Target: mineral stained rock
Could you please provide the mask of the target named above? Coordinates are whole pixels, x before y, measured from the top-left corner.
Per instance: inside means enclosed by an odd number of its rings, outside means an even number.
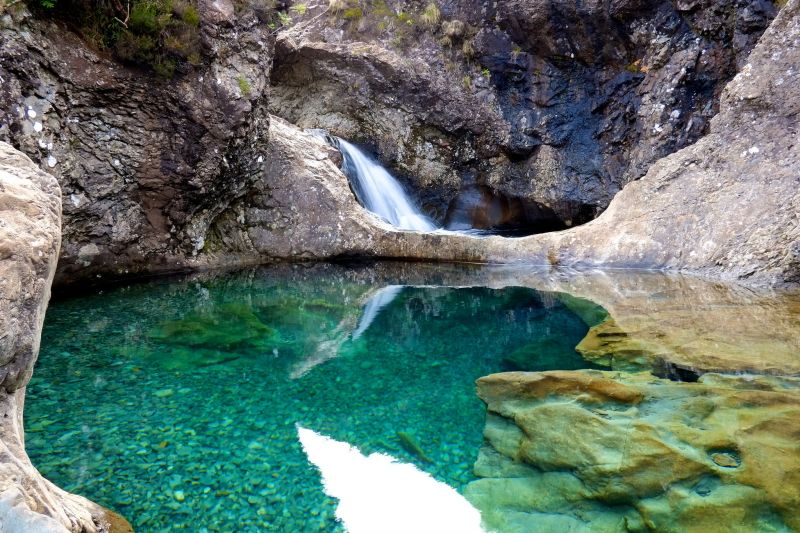
[[[590,332],[576,348],[586,359],[621,370],[650,370],[667,374],[686,371],[684,379],[693,373],[716,372],[747,372],[776,375],[800,375],[800,296],[795,292],[754,291],[735,284],[727,284],[684,276],[662,276],[639,272],[621,273],[603,273],[597,272],[552,278],[540,286],[544,289],[559,290],[588,299],[603,307],[609,313],[601,322],[590,324]]]
[[[465,495],[481,511],[487,527],[506,532],[539,531],[793,531],[800,527],[800,444],[800,379],[706,374],[696,383],[681,383],[658,379],[648,373],[618,373],[587,370],[497,374],[478,379],[478,395],[487,403],[486,442],[475,466],[476,474],[482,478],[468,485]]]
[[[24,448],[24,435],[22,414],[26,385],[31,375],[38,352],[42,325],[59,250],[61,205],[60,189],[55,178],[43,172],[28,158],[5,143],[0,142],[0,333],[0,436],[0,531],[11,533],[49,533],[109,531],[112,520],[118,527],[125,522],[84,498],[64,492],[43,478],[30,462]]]

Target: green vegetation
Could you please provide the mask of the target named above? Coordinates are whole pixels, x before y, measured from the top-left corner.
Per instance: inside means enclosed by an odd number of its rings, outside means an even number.
[[[160,77],[170,78],[180,64],[197,65],[201,63],[201,50],[199,29],[201,18],[195,0],[132,0],[128,2],[110,2],[103,0],[29,0],[29,4],[36,14],[64,20],[80,33],[91,46],[103,51],[108,51],[122,61],[151,69]]]
[[[647,73],[649,69],[644,65],[642,63],[641,58],[629,64],[624,69],[632,73]]]
[[[282,26],[286,27],[291,25],[292,23],[292,19],[288,13],[281,11],[277,13],[278,20],[281,26]]]
[[[351,20],[360,20],[363,16],[363,10],[359,7],[351,7],[344,10],[342,15],[344,19]]]
[[[302,16],[306,13],[308,8],[307,4],[301,3],[299,4],[294,5],[289,9],[292,11],[296,13],[297,15]]]
[[[462,45],[462,53],[467,59],[471,59],[475,54],[474,47],[473,43],[471,39],[466,39]]]
[[[440,11],[437,6],[434,2],[430,2],[423,11],[420,16],[420,20],[422,24],[428,27],[434,27],[439,23],[441,15]]]
[[[384,39],[396,48],[405,48],[427,33],[435,38],[441,37],[441,12],[436,2],[431,1],[421,6],[412,4],[406,5],[389,4],[386,0],[329,0],[329,16],[344,22],[344,30],[358,35]]]
[[[239,76],[237,80],[239,88],[241,92],[244,96],[248,96],[251,92],[252,87],[248,80],[243,76]]]
[[[386,0],[328,0],[327,16],[331,18],[329,24],[333,27],[341,28],[353,38],[360,41],[374,39],[386,44],[395,49],[404,50],[426,39],[432,39],[446,49],[446,54],[450,60],[462,54],[468,61],[474,57],[473,40],[477,30],[463,21],[456,19],[448,20],[443,17],[439,0],[426,0],[422,2],[397,2]],[[289,11],[295,11],[296,6]]]
[[[65,22],[81,35],[88,44],[98,50],[111,53],[118,59],[126,63],[150,69],[159,77],[171,78],[178,69],[184,70],[202,64],[202,53],[200,36],[201,16],[196,0],[24,0],[37,16],[54,18]],[[234,0],[237,10],[247,9],[255,13],[260,21],[275,24],[275,0]],[[291,19],[287,13],[277,13],[277,19],[283,26],[291,24]],[[292,7],[292,12],[302,16],[307,10],[306,4],[298,4]]]

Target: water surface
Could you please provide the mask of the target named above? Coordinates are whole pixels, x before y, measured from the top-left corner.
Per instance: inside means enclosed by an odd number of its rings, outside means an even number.
[[[342,529],[334,517],[335,502],[323,493],[318,472],[305,458],[297,438],[296,424],[354,445],[366,453],[379,451],[415,465],[458,490],[474,479],[472,469],[481,443],[485,408],[475,394],[474,379],[502,370],[576,369],[593,367],[575,352],[575,347],[604,312],[586,300],[520,287],[493,288],[442,283],[437,270],[457,267],[427,267],[426,276],[393,276],[365,267],[295,265],[149,282],[106,290],[90,296],[55,299],[48,310],[39,358],[26,403],[27,448],[34,463],[54,483],[123,513],[138,531],[164,531],[184,528],[194,531],[329,531]],[[458,274],[458,279],[470,281],[469,270]],[[420,450],[415,451],[402,436],[410,437]]]

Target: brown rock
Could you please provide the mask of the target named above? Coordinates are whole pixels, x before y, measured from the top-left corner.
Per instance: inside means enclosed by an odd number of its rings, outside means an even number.
[[[82,497],[64,492],[42,477],[30,462],[24,448],[23,409],[26,384],[30,378],[38,353],[42,326],[59,249],[60,227],[60,191],[55,178],[43,172],[28,158],[5,143],[0,144],[0,414],[0,531],[49,533],[110,531],[105,510]]]
[[[545,513],[551,530],[563,530],[581,522],[593,525],[587,530],[624,531],[794,530],[800,526],[800,516],[796,511],[800,498],[800,380],[706,375],[697,383],[679,383],[658,379],[647,373],[633,374],[591,371],[495,374],[478,380],[478,394],[487,404],[486,444],[475,467],[482,479],[469,485],[465,495],[482,511],[487,527],[513,532],[534,526]]]

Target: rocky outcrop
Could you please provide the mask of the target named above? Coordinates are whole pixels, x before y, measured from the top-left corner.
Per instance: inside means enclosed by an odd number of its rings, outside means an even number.
[[[270,163],[259,185],[213,225],[208,250],[197,259],[211,263],[286,258],[321,259],[339,255],[529,264],[556,267],[581,267],[592,266],[681,270],[757,284],[786,285],[800,281],[800,258],[796,249],[800,240],[800,175],[800,154],[793,122],[799,103],[797,72],[791,66],[800,60],[800,19],[796,0],[786,7],[751,55],[751,61],[726,89],[720,113],[713,121],[711,133],[696,144],[656,163],[644,178],[625,187],[599,219],[568,231],[511,239],[496,236],[480,238],[448,232],[428,234],[397,231],[361,208],[345,185],[346,179],[336,166],[330,150],[321,140],[277,118],[271,133],[273,143],[267,158]]]
[[[800,429],[800,383],[797,379],[740,377],[708,374],[697,383],[678,383],[658,379],[649,374],[625,374],[595,371],[496,374],[478,380],[478,394],[487,403],[486,442],[474,469],[482,479],[469,484],[464,494],[481,512],[486,525],[499,531],[754,531],[794,531],[800,527],[800,446],[796,445]]]
[[[458,2],[435,2],[436,12],[418,2],[341,4],[350,9],[337,10],[328,3],[303,3],[309,10],[278,36],[270,111],[301,126],[324,128],[335,134],[371,146],[419,192],[423,205],[441,221],[448,220],[447,209],[469,201],[479,189],[499,202],[520,203],[514,219],[534,232],[584,223],[603,210],[623,185],[642,176],[654,161],[692,143],[707,131],[725,83],[734,75],[778,9],[769,1],[639,2],[595,3],[463,0]]]
[[[699,142],[657,162],[642,179],[628,185],[614,199],[605,213],[595,221],[567,231],[515,239],[491,238],[477,239],[455,236],[388,235],[376,245],[373,254],[387,256],[544,264],[556,266],[593,266],[684,270],[712,276],[763,284],[784,285],[800,282],[800,174],[800,147],[796,123],[800,102],[800,74],[794,66],[800,61],[800,4],[795,0],[787,4],[754,49],[747,64],[724,91],[719,115],[712,121],[711,132]]]
[[[240,262],[257,261],[261,258],[321,259],[371,248],[374,234],[402,234],[366,211],[358,204],[347,184],[347,180],[334,163],[339,153],[323,141],[276,117],[270,117],[270,140],[265,156],[264,176],[240,199],[215,221],[208,233],[202,259],[216,264],[238,256]]]
[[[612,278],[600,276],[574,278],[562,288],[573,294],[582,294],[608,311],[609,317],[593,327],[576,349],[588,360],[620,370],[649,370],[687,380],[707,372],[747,372],[764,374],[800,376],[800,361],[795,355],[800,352],[800,325],[796,319],[800,312],[800,301],[795,293],[765,294],[730,285],[704,281],[688,277],[673,278],[669,284],[639,274]]]
[[[30,462],[24,448],[23,409],[26,385],[31,375],[38,352],[42,326],[59,250],[61,206],[59,185],[54,178],[38,169],[30,160],[7,144],[0,142],[0,332],[0,411],[4,415],[0,419],[0,530],[10,533],[45,533],[111,531],[112,521],[118,526],[114,531],[124,532],[118,517],[83,498],[64,492],[43,478]]]
[[[560,251],[553,253],[556,262],[605,264],[611,266],[682,269],[724,277],[778,284],[797,283],[800,279],[800,146],[798,140],[797,118],[800,111],[800,72],[796,69],[800,56],[800,3],[792,0],[781,12],[752,53],[743,69],[725,89],[719,113],[712,121],[710,133],[694,145],[657,162],[642,179],[629,185],[619,193],[600,219],[552,239]]]
[[[0,15],[0,140],[9,141],[58,178],[64,194],[64,228],[57,282],[183,268],[203,246],[203,236],[214,218],[247,189],[260,175],[267,140],[268,118],[265,107],[273,38],[251,10],[235,10],[231,1],[201,1],[200,33],[202,54],[199,66],[166,82],[143,70],[125,67],[92,50],[73,33],[55,22],[33,18],[19,3]]]
[[[302,129],[267,115],[264,91],[268,82],[270,37],[252,14],[234,12],[230,3],[209,3],[200,26],[207,60],[197,71],[166,83],[120,66],[87,49],[75,36],[49,22],[34,21],[22,10],[3,15],[2,77],[0,131],[57,176],[64,190],[65,231],[57,282],[287,259],[322,259],[339,256],[391,257],[435,260],[520,263],[535,265],[676,269],[756,283],[780,285],[800,282],[798,156],[794,118],[797,114],[798,10],[796,0],[786,5],[723,95],[710,132],[697,143],[655,163],[645,177],[626,186],[597,220],[571,230],[522,238],[477,237],[445,232],[426,234],[396,231],[357,205],[337,164],[337,154]],[[490,170],[507,168],[497,161],[509,137],[496,135],[506,119],[495,90],[472,92],[434,77],[438,60],[385,49],[372,42],[360,47],[325,31],[328,14],[312,4],[307,19],[281,35],[272,107],[286,111],[302,125],[321,125],[343,134],[361,127],[389,147],[420,141],[437,164],[415,170],[429,192],[464,171],[458,157]],[[555,203],[492,197],[499,189],[487,184],[459,182],[449,189],[487,206],[504,206],[552,225]],[[690,34],[707,23],[713,35],[722,35],[711,11],[691,5],[665,8],[664,20],[678,20],[660,58],[669,63]],[[529,155],[510,157],[515,164],[573,153],[571,142],[538,145]],[[597,59],[599,65],[612,64],[630,50],[623,24]],[[725,64],[738,63],[758,32],[738,31],[735,22]],[[575,49],[575,63],[588,62],[585,39],[570,44],[562,38],[536,45],[539,54],[552,55],[560,42]],[[363,84],[340,93],[342,110],[316,116],[305,111],[323,111],[317,97],[334,106],[333,92],[363,73]],[[623,8],[619,13],[597,18],[598,26],[580,31],[592,35],[620,18],[648,25]],[[424,143],[414,129],[418,114],[440,122]],[[748,6],[731,20],[753,16],[749,29],[761,25],[769,8]],[[658,76],[641,96],[657,107],[667,101],[654,97],[667,82]],[[352,108],[372,116],[345,122]],[[473,205],[456,201],[452,212],[469,212]],[[553,110],[572,92],[566,89],[553,98]],[[239,76],[250,79],[251,92],[244,95]],[[542,115],[531,122],[543,126],[554,123]],[[424,48],[431,33],[422,32],[420,46]],[[52,34],[71,45],[55,46]],[[315,88],[306,99],[297,99],[309,87]],[[609,95],[609,106],[621,98]]]

